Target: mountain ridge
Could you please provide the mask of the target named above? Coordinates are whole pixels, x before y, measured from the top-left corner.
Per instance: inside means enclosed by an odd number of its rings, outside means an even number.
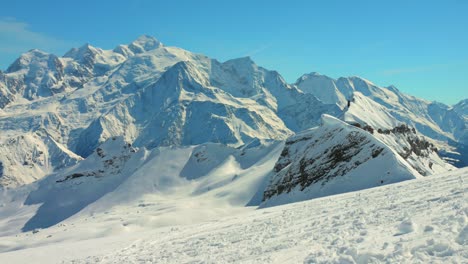
[[[86,44],[70,50],[62,57],[36,50],[32,50],[22,55],[4,72],[0,72],[0,143],[19,136],[44,131],[52,140],[78,157],[86,158],[102,143],[113,137],[120,136],[136,146],[150,149],[160,146],[175,146],[194,145],[210,142],[222,143],[234,147],[240,147],[256,140],[284,140],[292,134],[319,125],[322,114],[329,114],[351,123],[359,123],[363,126],[370,125],[376,129],[391,129],[402,124],[407,124],[433,140],[433,144],[444,153],[450,153],[448,160],[456,162],[468,158],[460,150],[468,143],[467,120],[462,102],[453,107],[428,101],[404,94],[394,87],[380,87],[363,78],[354,76],[335,79],[317,73],[305,74],[294,84],[288,84],[280,73],[257,66],[250,56],[222,62],[175,47],[167,47],[154,37],[144,35],[129,44],[116,46],[113,50],[105,50]],[[12,169],[21,166],[19,150],[11,149],[14,161],[4,153],[0,154],[0,162],[11,164]],[[27,175],[20,175],[21,183],[27,183],[48,174],[44,171],[33,178]],[[37,145],[44,145],[45,138],[35,137]]]

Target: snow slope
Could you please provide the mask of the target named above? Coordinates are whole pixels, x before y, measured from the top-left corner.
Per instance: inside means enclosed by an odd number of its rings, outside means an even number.
[[[29,263],[32,258],[39,263],[148,263],[228,262],[243,263],[463,263],[468,260],[468,210],[466,197],[468,170],[462,169],[453,172],[395,184],[292,204],[257,210],[229,211],[229,215],[219,218],[220,207],[211,207],[211,212],[217,211],[218,216],[209,220],[200,219],[207,211],[197,209],[200,204],[211,205],[215,196],[205,196],[201,199],[163,200],[151,196],[141,197],[137,202],[78,217],[59,226],[41,230],[35,233],[30,232],[2,237],[0,259],[1,263]],[[187,224],[191,220],[197,223]]]
[[[130,211],[139,207],[139,200],[148,198],[167,203],[175,202],[174,209],[179,206],[179,200],[194,200],[210,198],[214,207],[206,205],[203,210],[214,210],[217,205],[228,208],[244,206],[248,203],[262,197],[255,197],[258,190],[264,188],[265,179],[276,161],[282,148],[282,142],[254,141],[241,148],[233,148],[222,144],[208,143],[197,146],[183,147],[159,147],[151,150],[134,148],[121,137],[109,139],[98,147],[89,157],[75,165],[52,174],[34,183],[14,189],[0,189],[0,217],[10,220],[0,223],[0,235],[61,225],[65,221],[74,217],[87,216],[125,206]],[[142,220],[136,215],[135,221]],[[163,210],[161,214],[171,213]]]

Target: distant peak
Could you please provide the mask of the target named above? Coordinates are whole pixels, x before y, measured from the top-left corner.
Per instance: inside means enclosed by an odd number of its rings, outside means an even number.
[[[328,76],[320,74],[319,72],[310,72],[312,73],[305,74],[301,77],[303,78],[314,77],[323,77],[321,76],[329,78]]]
[[[238,58],[238,60],[244,61],[253,62],[252,58],[249,56],[246,56]]]
[[[7,68],[6,73],[11,73],[29,67],[29,63],[30,64],[34,61],[40,61],[46,59],[47,59],[52,55],[48,53],[38,49],[32,49],[27,52],[22,54],[16,61]]]
[[[152,42],[156,41],[159,42],[155,37],[148,35],[144,34],[140,36],[133,42],[146,42],[150,41]]]
[[[371,83],[370,81],[362,77],[355,75],[347,77],[352,80],[358,80],[366,82]]]
[[[323,75],[317,72],[312,72],[303,75],[296,81],[296,85],[308,79],[315,78],[325,78],[331,80],[333,80],[334,79],[328,76],[324,75]]]
[[[376,85],[372,82],[362,77],[358,76],[351,76],[347,78],[349,80],[353,82],[359,82],[367,84],[365,85],[370,85],[374,86]]]
[[[137,53],[141,53],[145,51],[148,51],[156,49],[162,46],[164,45],[160,42],[160,41],[153,37],[148,35],[141,35],[135,40],[131,43],[130,42],[129,47],[133,52]]]
[[[91,52],[91,53],[95,53],[97,49],[88,43],[86,43],[78,48],[73,48],[68,51],[63,57],[77,59],[81,57],[83,57],[84,54]]]
[[[223,63],[223,64],[232,65],[243,65],[241,66],[250,65],[255,65],[255,63],[251,58],[250,56],[244,56],[246,57],[242,57],[234,59],[229,60]]]
[[[45,55],[48,55],[48,53],[39,49],[32,49],[30,50],[25,54]]]
[[[78,48],[75,49],[80,50],[91,50],[96,48],[94,47],[90,44],[88,43],[86,43],[84,44]]]

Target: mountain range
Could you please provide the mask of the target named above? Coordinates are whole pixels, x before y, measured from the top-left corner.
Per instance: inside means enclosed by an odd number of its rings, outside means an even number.
[[[249,193],[241,204],[268,206],[372,187],[448,171],[468,165],[468,104],[466,99],[453,106],[432,102],[402,93],[395,86],[381,87],[361,77],[332,78],[316,73],[305,74],[292,84],[286,82],[280,73],[260,67],[248,57],[223,62],[178,48],[166,46],[152,36],[142,36],[127,45],[120,45],[112,50],[104,50],[87,44],[69,51],[61,57],[38,50],[32,50],[22,55],[4,72],[0,72],[0,189],[12,189],[33,183],[35,189],[26,200],[26,204],[43,204],[38,213],[23,226],[24,230],[53,225],[81,210],[136,175],[141,174],[142,167],[153,162],[162,153],[179,150],[183,158],[175,158],[181,168],[177,176],[185,179],[206,181],[197,194],[231,184],[239,174],[229,175],[229,179],[216,177],[214,171],[231,159],[243,170],[255,170],[263,156],[271,157],[269,170],[248,187]],[[58,208],[63,211],[54,219],[40,217]],[[69,201],[65,207],[54,202],[57,196]],[[68,189],[71,185],[76,195],[72,197]]]

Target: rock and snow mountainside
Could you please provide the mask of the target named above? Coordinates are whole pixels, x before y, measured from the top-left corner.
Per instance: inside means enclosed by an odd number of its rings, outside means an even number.
[[[293,202],[340,193],[364,189],[421,177],[439,172],[444,172],[454,168],[439,158],[430,143],[417,136],[415,131],[403,126],[386,131],[372,131],[371,127],[361,128],[353,126],[328,115],[323,115],[321,127],[307,130],[289,138],[286,142],[280,157],[274,168],[274,175],[264,193],[262,206],[269,206]]]
[[[77,163],[83,159],[70,151],[65,147],[58,143],[49,135],[43,135],[39,132],[36,133],[28,133],[13,137],[8,138],[5,142],[0,143],[0,151],[2,158],[0,161],[0,186],[7,186],[19,184],[26,184],[38,179],[45,175],[49,174],[56,170],[64,169]]]
[[[103,50],[87,44],[70,50],[62,58],[36,50],[25,53],[4,72],[0,73],[0,131],[0,165],[0,186],[12,187],[32,182],[48,174],[61,175],[63,169],[95,153],[100,144],[114,137],[118,137],[136,147],[148,150],[164,146],[189,146],[211,142],[224,144],[230,147],[240,147],[258,140],[284,140],[293,134],[318,125],[322,114],[329,114],[377,130],[390,130],[407,123],[415,126],[417,130],[428,137],[462,144],[466,130],[466,119],[458,114],[463,111],[463,104],[453,108],[437,103],[430,103],[401,93],[393,87],[386,88],[378,87],[366,80],[356,77],[333,79],[315,73],[301,77],[295,85],[287,84],[279,73],[259,67],[248,57],[221,62],[174,47],[167,47],[153,37],[143,36],[128,45],[121,45],[112,50]],[[379,132],[378,137],[407,161],[420,174],[427,175],[450,168],[432,150],[443,147],[440,142],[422,140],[403,133],[384,134]]]
[[[458,113],[462,115],[466,118],[468,118],[468,99],[465,99],[461,101],[452,107]]]
[[[152,37],[143,36],[128,45],[121,45],[112,50],[103,50],[87,44],[79,48],[74,48],[61,57],[34,50],[23,55],[4,73],[0,73],[0,131],[0,144],[13,138],[43,130],[56,142],[78,156],[86,157],[92,153],[99,144],[114,136],[120,136],[137,147],[153,148],[159,146],[200,144],[206,142],[217,142],[234,146],[240,146],[254,139],[268,139],[283,140],[295,132],[317,125],[321,114],[327,113],[339,116],[342,112],[337,105],[323,103],[311,94],[306,94],[292,85],[286,83],[279,73],[259,67],[249,58],[241,58],[222,63],[202,55],[192,53],[176,47],[167,47]],[[15,181],[13,176],[7,186],[13,187],[46,175],[41,173],[34,175],[18,173],[15,177],[23,180]],[[18,158],[10,163],[11,171],[21,171]],[[3,151],[0,155],[0,162],[8,159]],[[12,147],[13,156],[22,155]]]
[[[304,92],[313,94],[322,101],[329,104],[336,104],[346,112],[344,116],[346,121],[360,121],[375,127],[385,129],[390,129],[402,123],[403,123],[415,128],[424,135],[437,140],[448,141],[453,141],[468,145],[468,124],[467,119],[463,117],[464,114],[463,101],[453,107],[450,107],[440,103],[428,101],[401,93],[395,86],[384,87],[380,87],[365,79],[358,77],[341,78],[335,79],[316,73],[312,73],[304,75],[296,81],[296,86]],[[351,105],[348,107],[348,100]]]
[[[60,171],[59,173],[51,175],[38,183],[37,189],[32,191],[25,200],[24,205],[33,205],[40,204],[40,206],[35,214],[26,222],[22,228],[23,231],[29,231],[38,228],[45,228],[58,223],[77,213],[85,207],[99,199],[107,193],[112,191],[142,165],[144,152],[139,152],[128,143],[124,141],[122,137],[118,138],[114,137],[105,142],[92,154],[86,159],[72,167]]]

